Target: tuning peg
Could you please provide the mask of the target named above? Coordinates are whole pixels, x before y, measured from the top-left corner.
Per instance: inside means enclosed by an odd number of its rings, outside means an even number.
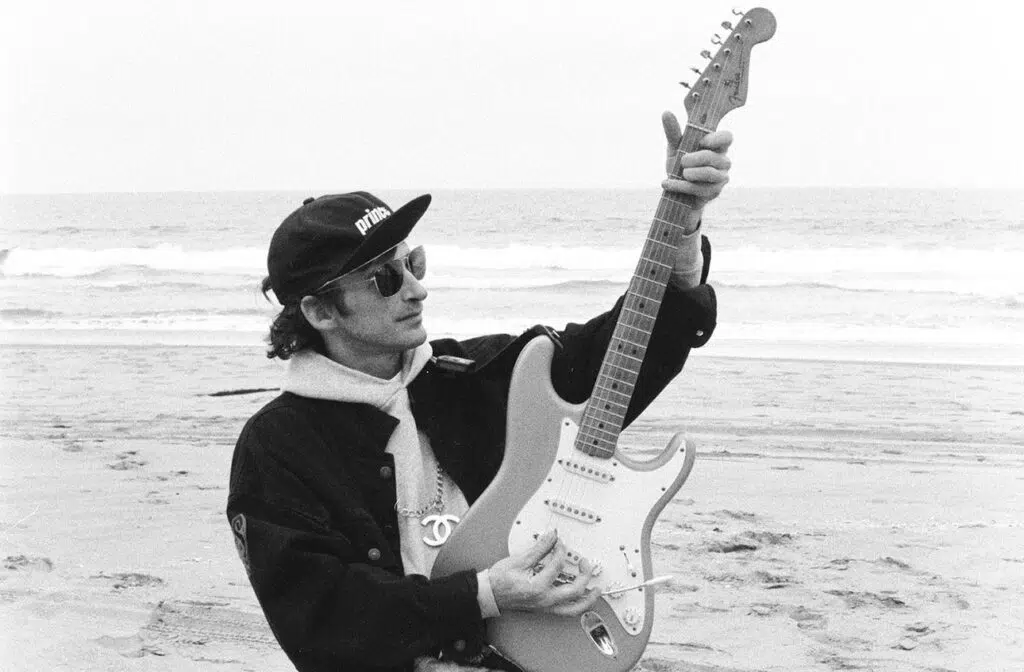
[[[743,11],[736,8],[732,8],[732,14],[736,16],[741,16],[745,13]]]
[[[712,45],[713,44],[718,45],[722,44],[721,37],[721,36],[716,33],[711,40]]]
[[[683,86],[685,88],[689,89],[691,88],[690,84],[684,81],[680,81],[679,84]]]
[[[700,75],[702,71],[695,67],[691,67],[690,70],[698,75]]]
[[[731,31],[733,27],[732,23],[728,21],[724,21],[720,24],[724,29],[729,30]]]
[[[709,60],[712,58],[711,54],[709,50],[703,50],[700,55],[705,58]]]

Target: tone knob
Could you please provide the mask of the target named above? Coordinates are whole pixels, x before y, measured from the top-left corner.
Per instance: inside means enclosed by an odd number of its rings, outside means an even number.
[[[640,610],[634,607],[629,607],[624,611],[623,618],[624,621],[627,626],[634,627],[640,623],[641,619]]]
[[[605,596],[612,600],[619,600],[626,594],[620,589],[625,588],[621,582],[615,581],[606,585],[605,590]]]

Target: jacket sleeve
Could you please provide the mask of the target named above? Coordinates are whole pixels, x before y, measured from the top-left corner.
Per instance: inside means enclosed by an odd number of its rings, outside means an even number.
[[[338,528],[374,524],[364,519],[342,527],[334,523],[315,495],[317,487],[295,462],[283,457],[318,438],[300,423],[284,423],[256,416],[243,431],[235,451],[227,513],[248,576],[270,626],[284,651],[300,671],[310,669],[345,669],[347,665],[389,666],[406,663],[443,643],[474,633],[481,625],[475,572],[466,571],[434,581],[420,576],[402,576],[381,566],[389,560],[385,541]]]
[[[644,410],[682,369],[691,348],[703,346],[711,337],[717,322],[717,299],[713,288],[705,283],[711,255],[708,240],[703,237],[704,265],[699,286],[681,290],[670,284],[666,289],[625,418],[627,426]],[[560,346],[552,366],[553,383],[560,396],[572,403],[581,403],[590,397],[625,298],[621,297],[611,310],[583,324],[569,324],[556,336]]]

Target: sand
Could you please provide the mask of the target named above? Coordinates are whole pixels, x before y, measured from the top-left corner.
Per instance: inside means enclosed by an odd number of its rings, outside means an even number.
[[[682,385],[667,392],[627,437],[635,449],[653,452],[662,446],[683,404],[698,410],[686,423],[702,449],[690,480],[660,518],[652,537],[655,572],[675,577],[659,590],[655,628],[641,667],[651,672],[666,670],[1024,670],[1024,485],[1019,370],[956,369],[962,379],[978,378],[977,404],[959,394],[961,416],[951,417],[932,399],[953,370],[908,366],[892,374],[917,390],[922,408],[897,430],[883,417],[871,418],[877,395],[844,395],[842,391],[879,383],[868,365],[712,359],[690,362],[688,375],[708,382],[697,393]],[[21,365],[6,372],[0,486],[0,659],[3,670],[291,670],[261,616],[236,553],[223,511],[232,442],[243,420],[273,392],[210,398],[209,393],[274,384],[269,364],[234,350],[124,349],[63,350],[22,348],[5,352]],[[765,395],[733,385],[730,376],[753,372],[777,409],[756,424]],[[787,405],[825,373],[815,395],[835,394],[830,410],[807,400]],[[884,407],[898,414],[903,396],[894,388]]]

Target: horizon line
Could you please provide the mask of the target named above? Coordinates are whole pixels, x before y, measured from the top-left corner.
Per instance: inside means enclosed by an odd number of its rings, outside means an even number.
[[[321,187],[238,188],[113,190],[33,191],[0,191],[0,197],[47,196],[128,195],[225,193],[232,194],[277,193],[304,193],[311,192],[338,193],[338,187]],[[1024,191],[1024,186],[928,186],[894,185],[732,185],[727,191],[746,190],[827,190],[876,191],[880,190],[905,191]],[[371,186],[362,189],[376,192],[399,191],[441,192],[476,191],[574,191],[578,192],[607,190],[632,191],[658,191],[660,187],[630,185],[608,186],[447,186],[443,187]]]

